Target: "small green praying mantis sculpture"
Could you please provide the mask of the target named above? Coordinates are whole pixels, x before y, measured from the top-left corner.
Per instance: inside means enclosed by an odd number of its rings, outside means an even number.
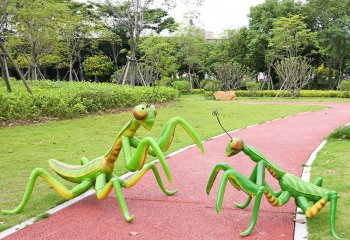
[[[223,169],[224,173],[219,188],[216,205],[216,210],[219,215],[221,211],[223,198],[228,180],[233,187],[239,190],[243,190],[248,196],[247,201],[243,204],[235,204],[236,207],[243,209],[249,205],[253,197],[256,196],[251,221],[248,229],[240,233],[240,236],[246,236],[251,234],[257,221],[262,196],[265,195],[270,204],[277,207],[285,205],[289,201],[291,197],[295,198],[297,206],[300,207],[307,217],[312,217],[316,216],[327,202],[330,202],[330,226],[331,234],[335,239],[339,239],[336,233],[335,229],[336,209],[338,196],[337,192],[328,190],[321,187],[323,180],[320,176],[312,183],[307,182],[291,174],[287,173],[260,153],[259,151],[252,147],[245,144],[241,139],[231,137],[223,127],[218,116],[218,111],[214,111],[213,115],[217,117],[219,124],[231,139],[226,148],[226,153],[227,157],[233,156],[241,152],[247,155],[256,165],[249,179],[232,168],[227,164],[223,162],[216,165],[212,172],[207,184],[206,191],[208,195],[219,172]],[[265,168],[278,181],[281,189],[281,192],[276,192],[265,179]],[[310,201],[313,205],[308,205]]]
[[[171,118],[165,126],[157,139],[146,137],[141,140],[134,136],[137,130],[142,126],[148,130],[152,130],[157,113],[155,106],[148,104],[140,104],[133,109],[133,118],[120,130],[112,147],[105,156],[99,157],[89,162],[86,158],[82,158],[81,165],[69,165],[53,159],[49,161],[50,167],[60,176],[64,179],[79,184],[70,190],[52,176],[42,168],[37,168],[33,170],[28,181],[24,195],[18,207],[9,211],[2,211],[6,214],[13,214],[18,213],[23,210],[31,195],[36,179],[40,176],[45,180],[65,199],[71,199],[83,193],[94,186],[98,200],[102,200],[106,198],[113,188],[123,214],[127,222],[131,222],[134,219],[129,214],[124,197],[122,192],[122,188],[129,188],[136,184],[148,170],[152,170],[161,189],[167,195],[171,195],[176,194],[177,190],[170,191],[166,189],[154,161],[145,164],[148,155],[157,156],[170,183],[172,182],[170,171],[163,152],[167,150],[173,141],[175,130],[177,125],[183,127],[193,140],[203,154],[204,152],[203,145],[196,131],[183,119],[179,117]],[[120,153],[123,150],[126,166],[131,172],[138,171],[127,180],[113,174],[114,165]],[[132,154],[132,148],[136,148],[134,154]]]

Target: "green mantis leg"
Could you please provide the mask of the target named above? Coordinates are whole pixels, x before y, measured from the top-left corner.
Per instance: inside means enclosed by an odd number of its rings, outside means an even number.
[[[307,198],[303,196],[296,197],[296,201],[298,206],[302,209],[306,216],[307,217],[313,217],[317,215],[328,201],[330,201],[330,224],[331,232],[332,236],[336,239],[340,239],[337,235],[335,229],[336,209],[337,202],[338,196],[336,192],[331,190],[327,197],[322,198],[311,206],[310,207],[309,202]]]
[[[153,138],[148,137],[141,140],[133,156],[131,150],[129,138],[123,138],[123,150],[126,161],[133,170],[133,164],[138,161],[142,161],[142,167],[139,172],[133,175],[133,176],[123,183],[123,187],[128,188],[132,186],[137,183],[140,179],[148,170],[152,169],[158,183],[163,192],[168,195],[176,194],[177,190],[170,191],[166,189],[161,178],[158,170],[155,163],[152,162],[148,164],[143,165],[146,159],[149,146],[153,147],[158,158],[167,176],[168,176],[169,182],[171,182],[170,171],[168,165],[162,152]]]
[[[3,210],[3,213],[8,214],[13,214],[21,212],[25,206],[29,199],[33,190],[36,180],[39,176],[41,177],[46,181],[55,189],[58,194],[62,196],[65,200],[71,199],[83,193],[89,189],[93,184],[91,181],[84,181],[70,190],[67,188],[48,173],[48,172],[41,168],[37,168],[32,171],[32,172],[29,178],[24,195],[21,202],[20,203],[17,208],[7,211]]]
[[[138,145],[134,154],[132,156],[130,141],[130,139],[126,137],[123,137],[122,141],[123,147],[123,151],[126,162],[126,165],[129,170],[133,171],[142,169],[143,166],[146,160],[148,151],[150,146],[154,150],[155,154],[158,158],[160,163],[161,164],[166,175],[170,183],[172,182],[171,176],[170,172],[169,167],[166,161],[163,153],[154,139],[150,137],[146,137],[140,141]]]
[[[225,170],[220,185],[216,205],[217,214],[221,213],[223,198],[228,180],[236,188],[243,191],[250,196],[257,196],[254,205],[253,212],[250,224],[247,230],[239,234],[242,236],[246,236],[250,234],[253,230],[256,223],[260,206],[261,199],[265,188],[254,183],[252,181],[233,169],[225,163],[219,163],[214,169],[209,179],[207,186],[207,194],[209,194],[213,184],[217,175],[220,170]]]
[[[96,179],[95,187],[97,198],[101,200],[105,199],[113,188],[114,188],[117,199],[123,214],[127,222],[130,222],[134,219],[129,214],[124,196],[122,192],[121,185],[121,180],[116,177],[112,177],[106,184],[106,174],[102,173],[102,174],[98,175]]]
[[[252,196],[248,195],[248,198],[245,203],[242,204],[238,203],[234,203],[234,205],[238,208],[243,209],[249,206],[250,203],[252,199]],[[257,164],[254,169],[249,178],[250,181],[255,182],[256,182],[256,176],[257,168]]]
[[[263,161],[259,161],[261,162],[258,162],[253,171],[249,179],[250,181],[254,182],[259,186],[263,186],[263,184],[265,181],[265,165]],[[236,203],[235,206],[242,209],[246,208],[250,203],[252,199],[252,196],[249,195],[247,200],[244,204],[240,204]]]
[[[251,220],[249,227],[245,231],[240,233],[240,236],[246,236],[252,233],[253,230],[256,223],[260,206],[261,199],[263,195],[264,189],[264,187],[258,185],[252,182],[244,176],[232,169],[226,171],[223,176],[220,184],[217,201],[217,205],[216,207],[218,214],[220,214],[222,205],[223,198],[228,180],[231,179],[237,185],[246,193],[250,196],[256,196],[255,203],[254,202],[253,212]]]
[[[155,163],[154,162],[150,162],[150,163],[144,165],[144,167],[135,174],[131,176],[128,180],[124,180],[122,183],[122,187],[127,188],[129,188],[135,185],[142,177],[148,170],[152,169],[158,183],[158,184],[163,192],[167,195],[173,195],[177,193],[179,191],[176,189],[172,191],[167,190],[164,185],[158,170]]]
[[[160,148],[163,152],[167,151],[171,144],[173,140],[176,128],[177,125],[181,126],[190,136],[203,154],[204,152],[204,148],[200,138],[197,133],[189,123],[182,118],[180,117],[174,117],[169,120],[162,130],[159,137],[156,140],[156,141]],[[140,140],[135,137],[131,139],[131,145],[135,147],[138,145]],[[155,156],[154,148],[152,147],[149,152],[150,155]]]
[[[323,178],[322,177],[318,177],[314,180],[313,184],[315,184],[317,186],[321,187],[323,183]]]

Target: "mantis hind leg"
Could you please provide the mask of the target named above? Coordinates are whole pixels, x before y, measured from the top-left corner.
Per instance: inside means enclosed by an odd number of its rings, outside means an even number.
[[[322,198],[311,206],[309,206],[307,198],[300,196],[296,198],[297,204],[303,211],[305,213],[306,217],[313,217],[317,215],[328,201],[330,201],[330,227],[332,236],[336,239],[340,239],[337,235],[335,229],[336,209],[337,202],[338,196],[336,192],[332,191],[328,194],[328,196]]]
[[[21,212],[27,203],[30,197],[34,187],[36,180],[39,176],[41,177],[51,185],[56,191],[56,192],[66,200],[71,199],[81,194],[89,189],[93,184],[89,181],[84,181],[72,189],[70,190],[57,180],[53,177],[45,170],[41,168],[37,168],[32,171],[32,172],[29,178],[22,201],[20,203],[15,209],[6,211],[7,210],[3,210],[3,213],[8,214],[15,214]]]
[[[122,183],[122,187],[127,188],[129,188],[136,184],[143,176],[148,170],[152,169],[155,176],[158,184],[162,191],[167,195],[173,195],[177,193],[178,191],[177,189],[173,190],[169,190],[165,187],[158,170],[155,163],[154,162],[150,162],[150,163],[144,165],[142,169],[132,176],[127,180],[124,180]]]

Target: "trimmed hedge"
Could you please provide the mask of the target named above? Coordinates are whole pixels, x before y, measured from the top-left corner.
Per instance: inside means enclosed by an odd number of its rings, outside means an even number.
[[[321,97],[340,98],[348,98],[349,96],[344,91],[324,90],[301,90],[300,95],[300,97]],[[253,95],[251,91],[243,90],[236,90],[235,92],[237,97],[275,97],[279,91],[277,90],[262,90],[254,92],[254,94]],[[291,96],[289,92],[285,91],[281,91],[279,95],[280,96],[289,97]]]
[[[42,116],[49,117],[54,117],[63,119],[75,117],[94,112],[126,107],[131,107],[142,102],[148,102],[159,103],[175,99],[180,94],[176,89],[165,87],[161,87],[155,90],[157,97],[153,96],[153,87],[137,87],[123,86],[107,83],[69,82],[37,81],[28,81],[33,91],[34,95],[32,96],[27,92],[20,82],[12,81],[13,93],[7,93],[4,84],[0,84],[0,121],[23,119],[36,119]]]

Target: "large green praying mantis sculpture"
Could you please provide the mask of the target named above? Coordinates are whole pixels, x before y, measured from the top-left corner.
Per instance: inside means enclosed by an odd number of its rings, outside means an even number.
[[[336,209],[338,196],[337,192],[328,190],[321,187],[323,180],[320,176],[312,183],[307,182],[291,174],[287,173],[264,156],[256,149],[243,143],[241,139],[231,137],[226,131],[221,124],[218,116],[218,112],[214,110],[213,114],[217,117],[218,122],[231,139],[226,148],[226,153],[227,157],[233,156],[241,152],[247,155],[256,165],[249,179],[238,172],[225,163],[220,163],[216,165],[211,175],[207,184],[206,191],[208,195],[219,172],[223,169],[224,173],[219,188],[216,205],[216,210],[219,215],[221,211],[223,198],[228,180],[237,190],[243,190],[248,196],[247,201],[243,204],[235,204],[236,207],[243,209],[249,205],[254,195],[256,197],[253,210],[251,221],[248,229],[240,233],[241,236],[246,236],[252,233],[257,220],[262,196],[265,195],[269,203],[273,206],[283,206],[289,201],[291,197],[295,198],[297,206],[301,208],[307,217],[312,217],[316,216],[327,202],[330,202],[330,227],[331,233],[334,238],[339,239],[336,233],[335,229]],[[280,193],[275,191],[265,179],[265,168],[278,181],[281,189]],[[308,205],[310,201],[313,205]]]
[[[86,158],[82,158],[81,165],[70,165],[54,160],[49,161],[51,168],[60,176],[65,179],[78,185],[70,190],[58,181],[42,168],[37,168],[33,170],[28,181],[24,195],[18,207],[9,211],[2,211],[6,214],[14,214],[22,211],[29,199],[38,175],[44,179],[65,199],[71,199],[83,193],[94,186],[96,193],[98,199],[105,199],[113,188],[121,209],[126,221],[130,222],[134,219],[129,214],[124,197],[122,192],[122,188],[129,188],[136,184],[147,171],[152,169],[158,183],[163,192],[168,195],[176,194],[177,190],[170,191],[166,189],[164,185],[154,161],[144,164],[148,155],[157,156],[170,183],[172,182],[170,171],[163,152],[167,150],[172,142],[177,124],[183,127],[191,137],[202,153],[204,153],[203,145],[197,133],[184,119],[177,117],[170,119],[161,132],[160,136],[156,140],[150,137],[146,137],[141,140],[134,136],[139,127],[142,126],[150,131],[154,123],[157,112],[155,106],[147,104],[140,104],[133,109],[133,117],[122,129],[118,134],[115,143],[105,156],[99,157],[89,162]],[[139,171],[126,180],[113,174],[114,164],[118,157],[121,150],[123,150],[126,166],[131,171]],[[136,149],[132,155],[132,148]]]

